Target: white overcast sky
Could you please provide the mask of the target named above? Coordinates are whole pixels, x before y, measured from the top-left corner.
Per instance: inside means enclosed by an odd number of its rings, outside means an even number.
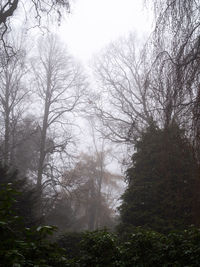
[[[61,26],[58,30],[62,39],[66,42],[71,53],[81,61],[86,62],[90,59],[92,55],[100,50],[110,42],[115,40],[121,36],[128,34],[131,31],[136,32],[140,35],[149,32],[151,27],[150,16],[147,16],[147,12],[143,5],[143,0],[75,0],[72,9],[72,13],[68,15],[66,20],[63,21]]]
[[[66,18],[57,30],[62,40],[67,44],[69,52],[76,58],[81,61],[85,66],[89,62],[93,55],[97,53],[111,42],[122,36],[129,34],[130,32],[134,32],[141,37],[144,35],[149,35],[151,27],[151,17],[143,5],[144,0],[74,0],[75,2],[72,9],[72,13],[66,16]],[[119,172],[120,166],[114,162],[110,166],[112,170]],[[87,147],[91,143],[91,139],[85,139],[81,147]],[[80,128],[84,128],[85,134],[87,130],[84,125]]]

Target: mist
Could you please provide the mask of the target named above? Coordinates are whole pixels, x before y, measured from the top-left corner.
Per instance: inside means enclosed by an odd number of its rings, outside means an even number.
[[[200,41],[199,1],[136,1],[94,1],[49,1],[3,0],[0,4],[0,226],[2,233],[2,252],[0,258],[4,266],[163,266],[167,264],[171,266],[197,266],[200,258],[199,252],[200,199],[199,195],[200,145],[200,97],[199,76]],[[180,251],[177,244],[183,247]]]

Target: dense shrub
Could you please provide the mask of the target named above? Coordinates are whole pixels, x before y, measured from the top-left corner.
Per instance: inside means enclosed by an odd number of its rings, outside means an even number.
[[[2,186],[0,192],[0,266],[5,267],[16,266],[14,267],[29,266],[49,267],[52,266],[71,266],[69,261],[65,257],[65,252],[54,243],[50,243],[46,238],[54,232],[55,228],[50,226],[41,226],[33,228],[27,228],[24,226],[22,218],[16,215],[13,210],[13,206],[15,202],[15,198],[18,193],[13,189],[11,183],[6,186]]]
[[[14,267],[27,266],[52,267],[57,266],[84,267],[88,266],[93,267],[112,267],[153,266],[199,266],[200,260],[200,229],[191,227],[184,231],[174,232],[165,235],[153,231],[140,228],[129,228],[127,233],[120,235],[116,235],[105,230],[81,233],[69,233],[65,235],[59,240],[58,244],[51,242],[46,238],[54,232],[55,227],[49,226],[41,226],[33,228],[28,228],[24,227],[22,218],[16,215],[12,208],[15,202],[15,198],[18,193],[9,184],[0,189],[0,266],[5,267],[16,266]],[[59,247],[63,246],[66,250]]]
[[[105,230],[100,230],[102,231],[87,232],[84,234],[83,239],[81,242],[81,256],[79,262],[80,266],[86,267],[90,266],[93,267],[93,266],[97,267],[110,266],[110,267],[115,266],[119,266],[117,265],[119,258],[119,250],[117,244],[117,239],[116,235]]]
[[[122,267],[143,266],[149,267],[154,266],[195,266],[199,266],[200,258],[200,230],[192,227],[187,230],[176,232],[172,232],[166,235],[138,227],[133,229],[123,236],[118,236],[112,233],[105,231],[97,231],[84,233],[81,241],[78,241],[80,245],[77,251],[78,257],[75,257],[72,266],[107,267],[118,266]],[[72,237],[72,244],[76,238]],[[70,246],[68,242],[67,246]],[[75,255],[75,250],[73,252]]]
[[[145,230],[141,228],[136,228],[130,235],[130,232],[126,238],[127,240],[120,244],[120,250],[121,254],[120,256],[121,266],[162,266],[199,266],[200,258],[200,230],[192,227],[187,230],[176,232],[172,232],[167,235],[162,234],[149,230]]]
[[[73,259],[79,260],[79,259],[81,256],[81,246],[80,244],[83,239],[85,235],[83,232],[67,232],[58,238],[57,242],[60,247],[65,249],[66,252],[68,256],[68,258]]]

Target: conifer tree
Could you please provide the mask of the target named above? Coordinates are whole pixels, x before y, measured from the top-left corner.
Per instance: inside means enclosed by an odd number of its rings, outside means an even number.
[[[136,144],[136,151],[132,157],[132,165],[127,171],[128,188],[122,197],[123,202],[120,208],[122,224],[129,224],[135,226],[141,226],[160,231],[167,231],[173,229],[180,229],[192,224],[199,225],[198,211],[200,206],[199,185],[197,168],[197,164],[194,157],[191,144],[185,136],[183,131],[179,129],[177,125],[174,124],[165,129],[160,129],[154,125],[150,126],[142,135],[141,139]]]

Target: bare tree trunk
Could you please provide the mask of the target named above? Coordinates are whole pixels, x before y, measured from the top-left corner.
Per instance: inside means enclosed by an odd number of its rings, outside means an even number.
[[[44,165],[45,157],[46,155],[45,150],[45,146],[47,134],[48,123],[49,105],[48,100],[46,97],[45,105],[45,109],[44,114],[43,123],[41,131],[41,137],[40,148],[40,152],[38,168],[37,183],[37,187],[40,192],[42,188],[42,177]]]
[[[97,211],[96,220],[96,229],[100,228],[101,226],[101,214],[102,198],[102,191],[101,193],[103,179],[104,171],[105,171],[104,168],[104,157],[103,152],[99,154],[97,150],[98,155],[97,153],[97,155],[99,159],[98,158],[100,165],[100,171],[98,179],[98,187],[97,204],[97,209],[96,213]]]
[[[90,201],[88,213],[88,230],[92,231],[95,230],[96,218],[97,218],[96,215],[97,212],[96,197],[94,183],[94,182],[92,179],[90,182],[90,197],[92,201]]]
[[[199,166],[199,170],[200,168],[200,85],[199,87],[196,99],[194,106],[193,113],[193,119],[194,137],[194,145],[197,159]]]
[[[8,165],[9,161],[9,147],[10,131],[9,129],[10,123],[9,113],[6,107],[5,112],[5,126],[4,141],[4,164],[7,165]]]
[[[50,75],[51,75],[48,71],[47,76],[48,77],[47,88],[45,98],[45,104],[44,111],[43,122],[41,132],[40,150],[39,155],[38,169],[37,178],[37,183],[38,203],[38,217],[41,218],[43,212],[42,211],[42,200],[43,186],[42,181],[44,168],[44,164],[46,155],[46,143],[48,124],[48,120],[50,104],[50,99],[51,95],[50,94],[51,78]]]
[[[5,89],[5,94],[4,99],[2,105],[3,103],[4,109],[4,121],[5,125],[4,134],[4,164],[7,165],[8,165],[9,161],[9,148],[10,130],[10,111],[9,104],[10,86],[11,86],[10,81],[10,77],[9,73],[6,73],[5,76],[5,82],[6,80]]]

